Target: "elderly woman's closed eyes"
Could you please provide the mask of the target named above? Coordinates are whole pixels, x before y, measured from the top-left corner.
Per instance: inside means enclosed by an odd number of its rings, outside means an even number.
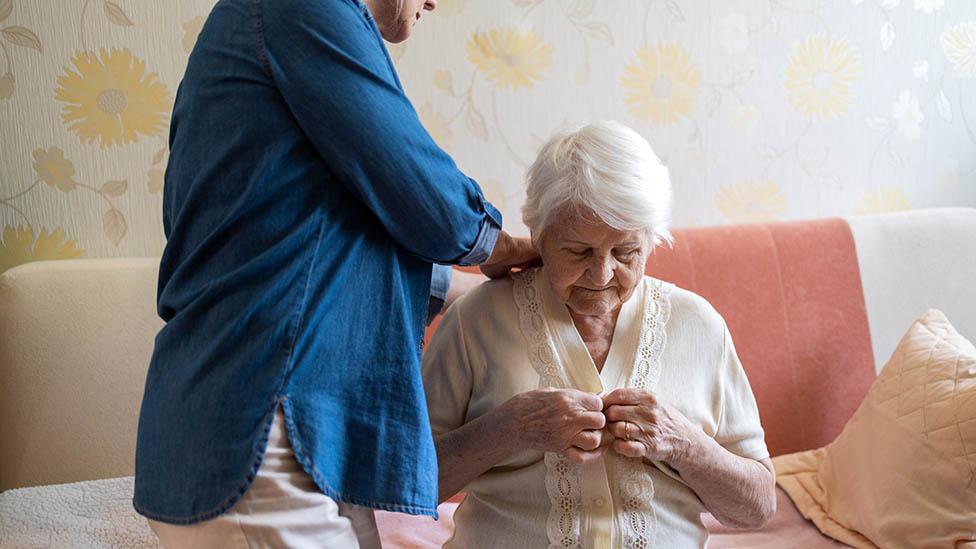
[[[703,547],[708,537],[699,515],[707,510],[727,525],[761,527],[775,511],[774,478],[753,395],[722,317],[701,297],[643,274],[653,248],[668,239],[671,190],[668,174],[644,139],[627,127],[607,122],[559,134],[547,143],[529,172],[523,217],[546,265],[481,285],[455,304],[447,312],[424,357],[423,376],[438,455],[441,500],[463,489],[468,495],[455,514],[456,531],[447,547]]]

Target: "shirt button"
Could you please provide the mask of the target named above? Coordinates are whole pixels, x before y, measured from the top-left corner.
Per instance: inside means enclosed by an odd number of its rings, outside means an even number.
[[[606,502],[605,498],[601,497],[595,497],[592,501],[593,505],[597,507],[601,507],[605,506]]]

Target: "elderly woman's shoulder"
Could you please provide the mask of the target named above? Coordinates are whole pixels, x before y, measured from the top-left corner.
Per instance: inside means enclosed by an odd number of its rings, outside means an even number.
[[[721,315],[707,299],[697,293],[651,277],[644,277],[647,281],[653,284],[661,284],[668,288],[667,294],[671,323],[681,323],[697,325],[701,329],[711,332],[716,330],[719,334],[724,332],[726,324],[724,319]]]
[[[513,280],[511,274],[500,278],[485,281],[469,291],[455,302],[458,307],[458,311],[465,311],[469,314],[485,313],[496,309],[502,306],[510,305],[514,306],[513,296]]]

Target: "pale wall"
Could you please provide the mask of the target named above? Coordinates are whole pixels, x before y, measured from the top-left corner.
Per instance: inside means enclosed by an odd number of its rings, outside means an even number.
[[[440,0],[438,12],[424,16],[411,42],[391,49],[406,88],[431,132],[506,215],[506,228],[524,234],[519,214],[524,170],[542,141],[555,129],[588,120],[616,119],[640,131],[670,167],[675,187],[675,219],[677,226],[817,217],[872,211],[950,205],[976,205],[976,3],[968,0],[759,1],[593,0]],[[0,0],[0,75],[0,124],[2,131],[0,158],[0,270],[27,260],[57,257],[158,255],[164,245],[160,213],[168,113],[192,42],[213,0]],[[77,51],[107,51],[81,71]],[[64,120],[75,108],[78,120]],[[132,131],[126,140],[120,124]]]

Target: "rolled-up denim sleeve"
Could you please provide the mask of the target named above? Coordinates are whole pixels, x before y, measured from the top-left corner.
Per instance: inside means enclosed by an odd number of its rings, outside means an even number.
[[[489,217],[483,221],[474,245],[468,253],[458,261],[458,265],[478,265],[484,263],[491,255],[501,230],[500,224],[496,222],[494,218]]]
[[[390,235],[404,249],[432,263],[470,263],[488,258],[484,251],[494,243],[492,230],[484,226],[501,226],[502,216],[485,198],[478,184],[459,170],[452,158],[432,140],[405,94],[377,30],[365,7],[354,0],[312,1],[303,0],[261,1],[259,33],[262,60],[295,118],[323,160],[323,170],[365,203]]]
[[[431,323],[436,316],[443,310],[451,284],[452,270],[450,266],[441,264],[433,264],[427,324]],[[483,222],[474,246],[468,254],[459,261],[459,265],[475,265],[483,263],[490,257],[500,232],[500,226],[490,218]]]

